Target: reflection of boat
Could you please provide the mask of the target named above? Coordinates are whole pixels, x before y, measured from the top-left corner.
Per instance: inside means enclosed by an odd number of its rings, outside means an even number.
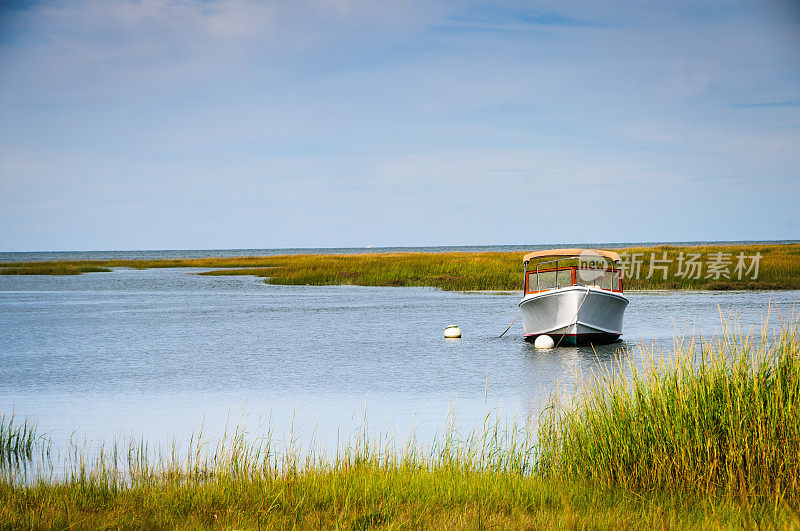
[[[551,336],[556,344],[570,344],[603,343],[617,340],[622,332],[623,315],[629,300],[622,295],[622,275],[619,265],[619,255],[615,252],[587,249],[555,249],[533,252],[524,256],[524,295],[519,305],[522,316],[526,340],[533,340],[540,335],[546,334]]]

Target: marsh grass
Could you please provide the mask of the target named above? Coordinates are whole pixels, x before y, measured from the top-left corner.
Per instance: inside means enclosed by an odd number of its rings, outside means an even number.
[[[49,453],[50,444],[45,435],[38,433],[38,424],[26,418],[19,422],[14,414],[0,414],[0,468],[15,466],[22,462],[31,461],[38,446],[45,454]]]
[[[742,245],[678,247],[666,245],[655,247],[641,247],[621,249],[618,252],[637,256],[641,261],[639,278],[632,278],[636,275],[627,274],[624,283],[625,290],[674,289],[728,290],[767,290],[800,289],[800,244],[756,244],[754,245]],[[704,265],[699,278],[678,277],[678,258],[682,253],[686,259],[691,254],[700,254]],[[745,255],[746,265],[750,265],[750,258],[757,253],[761,254],[758,277],[754,280],[744,273],[740,279],[734,271],[741,253]],[[724,276],[709,275],[708,264],[718,253],[723,253],[723,259],[729,260],[729,279]],[[663,279],[663,272],[651,268],[652,263],[663,258],[665,253],[670,262],[667,272],[667,278]]]
[[[281,285],[341,285],[350,284],[366,286],[392,286],[396,287],[419,286],[434,287],[447,290],[507,290],[518,264],[512,265],[505,253],[454,253],[409,253],[346,255],[307,255],[276,257],[270,269],[258,272],[258,276],[265,276],[267,283]],[[516,270],[515,288],[521,287],[521,272]],[[209,272],[205,274],[220,274],[220,272]]]
[[[578,376],[575,391],[557,387],[540,421],[529,426],[490,410],[481,426],[461,432],[453,415],[428,448],[411,436],[405,439],[388,434],[372,435],[366,423],[331,454],[313,438],[306,446],[291,431],[283,444],[274,439],[272,430],[249,432],[242,422],[213,441],[200,432],[186,444],[154,449],[143,440],[116,441],[92,453],[72,444],[63,478],[46,473],[22,483],[7,475],[0,482],[0,527],[99,527],[346,528],[445,528],[680,527],[800,527],[800,352],[797,317],[793,315],[773,331],[765,325],[758,335],[730,326],[719,339],[678,338],[671,357],[646,348],[637,356],[622,350],[616,362]]]
[[[250,274],[266,277],[266,283],[282,285],[335,285],[350,284],[368,286],[425,286],[457,291],[487,290],[510,291],[521,290],[522,280],[521,253],[415,253],[328,255],[301,255],[266,257],[269,268],[237,269],[220,270],[201,273],[205,275],[231,275]],[[620,253],[635,254],[640,261],[638,278],[624,278],[625,290],[669,289],[758,290],[781,289],[800,289],[800,245],[748,245],[744,246],[721,246],[634,248],[618,249]],[[731,261],[729,278],[710,276],[704,268],[699,278],[678,278],[678,257],[682,252],[685,256],[700,253],[704,261],[717,253],[726,253]],[[760,253],[759,275],[756,279],[747,278],[744,274],[740,280],[734,272],[739,253],[748,257]],[[664,252],[671,262],[665,280],[661,271],[655,270],[651,276],[651,259],[662,260]]]
[[[426,286],[448,290],[469,291],[478,290],[519,291],[522,286],[522,253],[472,252],[451,252],[447,253],[393,253],[337,255],[293,255],[172,260],[115,260],[56,262],[0,263],[0,274],[73,274],[93,270],[107,270],[112,267],[147,268],[221,268],[216,270],[200,273],[204,275],[251,275],[265,277],[266,283],[284,285]],[[666,289],[711,289],[715,290],[748,289],[800,289],[800,244],[765,244],[761,245],[743,245],[680,247],[667,246],[618,249],[620,253],[637,254],[637,259],[641,261],[639,279],[630,275],[624,279],[625,290]],[[705,263],[714,253],[728,253],[731,261],[729,278],[708,276],[705,267],[698,278],[676,276],[679,254],[701,254]],[[740,252],[749,257],[761,253],[758,279],[740,278],[733,272]],[[651,259],[661,260],[665,251],[671,263],[665,280],[661,271],[651,271]]]
[[[270,433],[256,438],[241,426],[224,434],[216,444],[199,434],[183,451],[176,443],[164,450],[135,439],[102,447],[93,455],[73,445],[65,478],[56,480],[46,474],[26,482],[0,481],[0,527],[81,527],[296,528],[386,529],[391,528],[532,528],[650,526],[695,527],[739,526],[751,523],[800,524],[789,503],[765,504],[747,499],[697,497],[692,491],[643,493],[617,488],[601,488],[589,481],[545,477],[535,471],[536,448],[534,431],[514,423],[502,423],[489,413],[482,427],[463,435],[452,425],[427,449],[410,439],[404,443],[389,435],[368,437],[366,428],[330,456],[315,451],[313,441],[306,449],[291,434],[286,445],[277,444]]]
[[[75,265],[70,263],[52,262],[37,263],[33,262],[31,263],[8,265],[0,263],[0,275],[76,275],[84,273],[99,272],[109,272],[112,270],[108,267],[95,265]]]
[[[793,315],[773,333],[764,325],[759,336],[726,325],[722,337],[708,341],[692,337],[676,341],[675,352],[668,357],[645,347],[639,360],[629,352],[621,353],[615,364],[579,377],[580,387],[573,401],[552,403],[540,427],[539,468],[544,477],[587,479],[602,486],[642,492],[653,490],[685,492],[694,491],[703,496],[724,496],[737,499],[755,499],[775,503],[789,502],[796,509],[800,500],[800,348],[797,317]]]
[[[88,479],[72,483],[42,483],[21,489],[0,483],[0,524],[8,528],[125,528],[322,529],[480,529],[647,528],[661,527],[676,528],[791,527],[800,523],[792,509],[785,505],[772,506],[726,499],[704,499],[690,495],[648,493],[643,496],[626,491],[597,488],[586,482],[561,483],[528,476],[439,469],[384,468],[365,463],[350,468],[264,478],[238,478],[218,476],[201,481],[189,480],[152,481],[121,488]]]

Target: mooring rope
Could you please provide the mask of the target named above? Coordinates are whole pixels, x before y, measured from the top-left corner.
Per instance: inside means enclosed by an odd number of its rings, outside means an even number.
[[[572,320],[575,320],[576,332],[577,335],[577,317],[579,312],[589,293],[590,289],[588,285],[586,288],[586,292],[574,315],[570,320],[570,324],[568,324],[555,346],[556,349],[565,336],[571,325]]]
[[[513,325],[515,321],[521,310],[521,308],[520,308],[509,326],[508,327],[498,338],[502,338],[510,329]]]

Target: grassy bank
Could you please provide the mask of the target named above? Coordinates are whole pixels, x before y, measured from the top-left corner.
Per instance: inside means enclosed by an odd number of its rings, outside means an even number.
[[[588,479],[600,485],[638,491],[665,489],[744,499],[756,497],[766,500],[783,498],[800,503],[800,394],[800,338],[797,334],[797,320],[793,318],[782,334],[772,338],[766,330],[757,338],[729,332],[713,342],[688,341],[669,359],[646,351],[645,362],[637,364],[632,357],[624,357],[616,365],[582,379],[581,394],[573,403],[549,409],[541,430],[539,466],[546,477]]]
[[[220,268],[204,275],[251,275],[265,277],[266,283],[286,285],[333,285],[348,284],[368,286],[426,286],[449,290],[520,290],[522,283],[522,253],[452,253],[408,253],[329,255],[300,255],[172,260],[124,260],[0,263],[0,274],[71,274],[87,271],[107,270],[112,267],[147,268],[187,267]],[[771,244],[688,247],[625,248],[618,251],[635,257],[630,269],[639,271],[638,279],[633,273],[626,276],[625,290],[657,289],[800,289],[800,245]],[[698,253],[703,264],[701,271],[679,277],[679,256],[685,257],[681,273],[686,271],[686,259]],[[739,253],[744,253],[747,267],[751,267],[751,257],[760,254],[757,279],[752,278],[754,271],[737,273],[736,269]],[[714,260],[718,252],[726,262],[727,277],[709,270],[709,262]],[[662,269],[650,267],[664,265],[664,252],[667,260],[666,279]]]
[[[561,483],[516,475],[467,473],[457,470],[415,471],[362,464],[346,469],[278,477],[270,479],[221,477],[205,481],[141,483],[131,488],[117,489],[95,482],[56,485],[48,483],[22,489],[0,483],[0,524],[6,528],[69,528],[92,529],[125,528],[320,529],[468,529],[659,528],[711,529],[765,526],[796,529],[800,521],[791,507],[727,499],[700,498],[691,494],[636,493],[598,488],[588,483]]]
[[[56,480],[47,474],[21,483],[8,468],[0,481],[0,527],[143,527],[296,528],[459,528],[666,527],[701,528],[800,527],[800,345],[795,318],[775,333],[754,338],[731,333],[721,340],[697,346],[686,340],[669,359],[651,352],[643,367],[625,354],[599,372],[582,375],[572,400],[556,394],[537,427],[503,425],[488,418],[482,430],[466,435],[448,427],[438,442],[427,448],[358,434],[332,456],[274,444],[270,435],[255,439],[239,428],[215,445],[199,439],[185,451],[150,451],[141,440],[102,449],[93,458],[71,451],[66,479]]]

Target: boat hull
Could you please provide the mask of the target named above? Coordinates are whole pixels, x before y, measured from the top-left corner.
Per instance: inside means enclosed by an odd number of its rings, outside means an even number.
[[[558,345],[595,344],[607,343],[617,340],[622,333],[623,316],[629,300],[618,293],[592,287],[572,286],[526,295],[519,303],[525,334],[525,339],[531,341],[540,335],[546,334],[551,336]]]

